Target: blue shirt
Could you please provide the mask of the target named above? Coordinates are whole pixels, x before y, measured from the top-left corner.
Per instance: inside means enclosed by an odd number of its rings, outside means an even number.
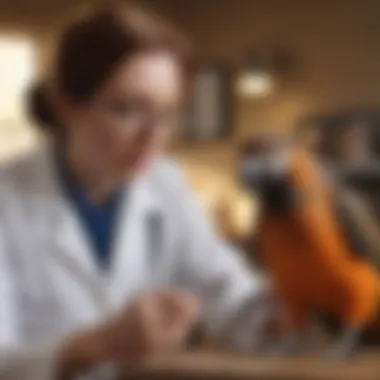
[[[120,188],[105,201],[101,204],[95,204],[90,201],[81,187],[75,180],[66,164],[62,154],[57,154],[57,163],[59,175],[66,194],[74,207],[88,235],[90,243],[92,243],[95,259],[101,267],[107,266],[111,258],[112,243],[116,227],[117,213],[120,206],[122,192]]]

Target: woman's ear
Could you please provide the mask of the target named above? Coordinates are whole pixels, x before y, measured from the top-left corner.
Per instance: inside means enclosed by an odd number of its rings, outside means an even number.
[[[53,110],[57,117],[63,125],[68,126],[76,124],[75,120],[77,120],[79,112],[79,106],[74,102],[61,90],[60,90],[58,86],[54,85],[49,88],[49,95]]]
[[[63,105],[62,99],[63,97],[60,93],[57,86],[53,84],[48,87],[48,96],[50,100],[50,102],[52,106],[53,111],[57,116],[60,120],[64,121],[65,111]]]

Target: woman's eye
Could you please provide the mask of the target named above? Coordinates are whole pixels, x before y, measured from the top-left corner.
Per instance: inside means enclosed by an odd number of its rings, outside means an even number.
[[[135,105],[128,103],[120,101],[120,102],[115,101],[113,102],[109,102],[106,104],[104,104],[109,113],[119,118],[127,119],[139,117],[141,113],[141,112],[140,108]]]

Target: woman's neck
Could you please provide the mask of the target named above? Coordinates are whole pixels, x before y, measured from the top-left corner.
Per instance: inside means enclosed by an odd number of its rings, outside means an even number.
[[[106,168],[98,164],[99,160],[91,154],[82,150],[76,149],[72,146],[68,146],[64,153],[64,158],[69,169],[74,178],[83,189],[90,201],[96,204],[101,204],[111,196],[121,186],[121,180],[112,175],[110,170],[106,170]]]

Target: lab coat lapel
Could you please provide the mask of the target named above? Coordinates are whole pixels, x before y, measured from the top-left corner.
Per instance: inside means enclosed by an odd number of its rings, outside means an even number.
[[[40,211],[45,222],[45,227],[46,239],[49,243],[52,252],[60,262],[68,267],[74,273],[90,282],[92,286],[99,281],[100,273],[97,267],[93,253],[85,231],[74,209],[65,195],[60,184],[60,180],[56,172],[52,147],[46,148],[46,155],[42,163],[45,167],[43,171],[44,176],[38,181],[42,187],[44,196],[43,205]]]
[[[62,206],[56,212],[58,217],[56,221],[52,235],[60,256],[64,260],[73,268],[75,268],[89,278],[94,277],[98,278],[100,274],[100,271],[97,265],[94,252],[92,252],[92,247],[87,237],[87,233],[84,229],[75,211],[70,204],[63,205],[64,201],[62,201]]]
[[[149,278],[150,242],[148,231],[148,225],[149,221],[153,215],[160,215],[161,210],[149,184],[147,177],[143,177],[136,181],[128,188],[128,196],[124,197],[124,202],[118,225],[118,229],[116,234],[111,271],[114,286],[117,290],[114,294],[119,297],[124,297],[141,289],[147,282]]]

